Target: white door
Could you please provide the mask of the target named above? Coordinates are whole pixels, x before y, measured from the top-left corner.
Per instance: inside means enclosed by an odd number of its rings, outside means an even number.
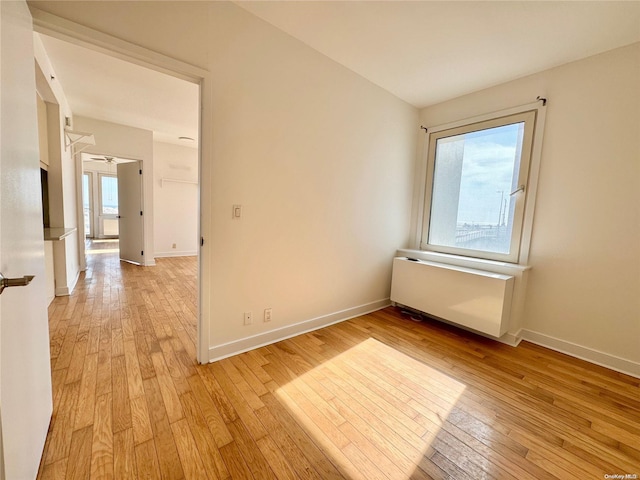
[[[44,253],[36,107],[32,20],[25,1],[0,1],[0,260],[0,271],[7,277],[36,276],[28,286],[6,288],[0,296],[0,415],[5,480],[32,480],[36,476],[52,412],[52,400],[48,324],[46,298]]]
[[[119,163],[117,167],[118,189],[119,235],[120,260],[138,264],[144,264],[144,256],[143,247],[144,243],[143,226],[142,189],[142,169],[140,160],[126,163]]]

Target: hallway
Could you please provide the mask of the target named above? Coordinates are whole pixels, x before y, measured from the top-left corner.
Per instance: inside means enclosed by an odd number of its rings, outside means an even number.
[[[197,257],[159,258],[155,267],[142,267],[122,262],[118,258],[117,240],[87,242],[87,270],[81,276],[71,297],[56,297],[49,307],[54,410],[40,471],[39,478],[77,478],[92,470],[91,478],[101,477],[110,478],[128,478],[122,472],[135,470],[132,466],[134,445],[143,444],[138,450],[142,460],[148,447],[153,450],[154,430],[170,427],[161,402],[166,395],[176,395],[173,383],[190,375],[196,362]]]

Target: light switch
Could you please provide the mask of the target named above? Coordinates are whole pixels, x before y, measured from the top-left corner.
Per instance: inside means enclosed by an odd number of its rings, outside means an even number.
[[[232,216],[232,218],[237,219],[241,218],[242,214],[242,206],[240,205],[233,205]]]

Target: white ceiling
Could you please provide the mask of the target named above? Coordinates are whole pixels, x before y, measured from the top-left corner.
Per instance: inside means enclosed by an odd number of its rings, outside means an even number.
[[[74,114],[154,131],[154,140],[197,148],[198,129],[199,86],[104,54],[44,35],[39,35]],[[194,138],[197,142],[183,142],[177,139],[180,135]]]
[[[241,1],[235,3],[416,107],[423,107],[621,46],[640,41],[640,1],[611,2],[551,1],[502,2],[486,1],[389,1]],[[42,35],[42,40],[74,114],[152,130],[157,140],[178,144],[177,136],[198,137],[198,86],[88,49]]]
[[[640,41],[640,2],[524,1],[378,1],[238,1],[237,5],[261,18],[418,108],[430,105],[615,48]]]

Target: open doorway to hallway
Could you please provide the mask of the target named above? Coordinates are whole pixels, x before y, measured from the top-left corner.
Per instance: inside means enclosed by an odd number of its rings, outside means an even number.
[[[90,288],[101,271],[108,276],[112,306],[119,305],[119,318],[135,318],[141,305],[130,305],[128,296],[120,298],[141,277],[155,278],[157,271],[177,269],[194,273],[177,278],[176,274],[163,274],[162,285],[174,278],[193,295],[184,294],[185,304],[158,294],[145,297],[146,304],[154,307],[147,313],[167,319],[173,315],[178,317],[181,342],[188,344],[182,350],[189,353],[192,361],[197,358],[198,332],[199,176],[199,84],[158,72],[67,41],[41,34],[35,34],[42,44],[74,117],[65,119],[66,128],[92,134],[96,145],[84,145],[73,153],[76,177],[62,180],[63,189],[69,189],[75,184],[75,192],[66,192],[76,198],[78,254],[85,271],[79,278],[76,289]],[[140,174],[138,181],[140,192],[129,195],[139,201],[130,216],[140,222],[140,232],[132,236],[141,243],[132,249],[140,258],[124,255],[126,245],[131,245],[131,228],[125,226],[123,194],[132,191],[123,179],[121,170],[133,163]],[[115,266],[114,259],[136,264]],[[157,311],[156,300],[169,309]]]
[[[118,239],[120,260],[139,265],[145,264],[145,243],[143,187],[143,170],[141,161],[108,156],[99,156],[82,153],[82,194],[84,229],[85,237],[96,239]],[[195,233],[198,229],[192,229],[191,234]]]

